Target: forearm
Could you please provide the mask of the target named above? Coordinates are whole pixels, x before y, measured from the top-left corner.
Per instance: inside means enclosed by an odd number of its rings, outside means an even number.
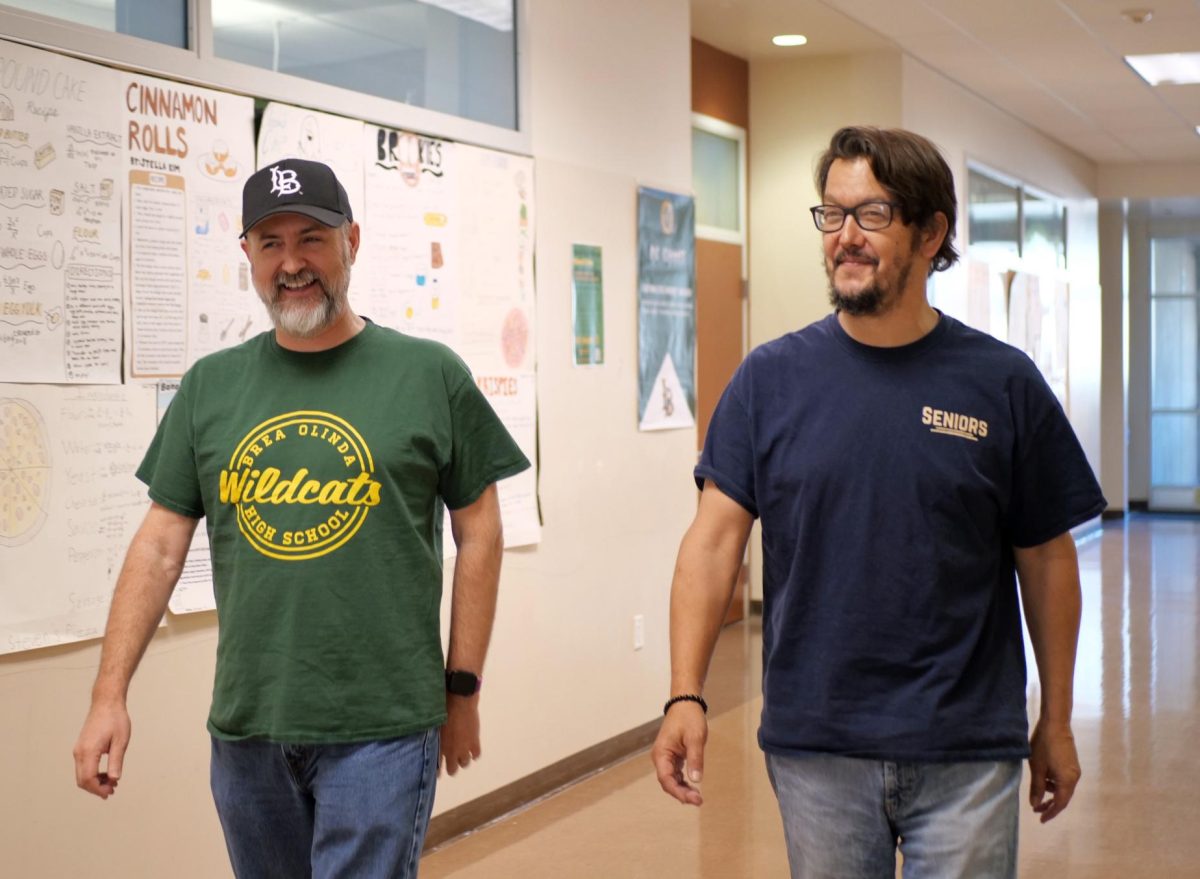
[[[447,667],[481,673],[490,641],[497,601],[499,577],[503,551],[503,536],[497,507],[495,515],[473,516],[468,527],[455,537],[458,544],[452,587],[450,634],[447,652]]]
[[[686,533],[681,543],[673,577],[671,595],[671,694],[701,693],[711,657],[743,563],[745,547],[752,521],[751,516],[709,483],[702,495],[697,517]]]
[[[186,521],[168,523],[164,531],[163,512],[160,508],[149,513],[130,545],[114,592],[103,642],[99,669],[93,689],[93,702],[112,700],[124,702],[130,681],[166,609],[169,598],[178,578],[195,523],[188,528]]]
[[[1041,718],[1045,723],[1070,724],[1073,704],[1073,683],[1081,610],[1081,595],[1077,560],[1073,540],[1069,533],[1037,548],[1018,551],[1018,565],[1025,616],[1038,669],[1041,688]]]

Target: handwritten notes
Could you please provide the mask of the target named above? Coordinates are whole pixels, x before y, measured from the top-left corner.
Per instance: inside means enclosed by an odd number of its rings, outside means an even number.
[[[240,343],[269,327],[269,320],[252,289],[239,241],[242,185],[253,170],[253,99],[141,75],[125,75],[120,87],[126,127],[125,226],[130,244],[127,374],[136,380],[179,376],[202,355]]]
[[[122,152],[121,133],[112,121],[119,97],[116,71],[15,44],[0,42],[0,185],[0,376],[9,381],[71,383],[115,383],[120,381],[121,323],[121,269],[120,198],[114,182],[119,176]]]
[[[0,654],[101,636],[112,592],[126,549],[148,506],[145,487],[133,475],[155,428],[154,388],[137,386],[61,386],[0,384]]]

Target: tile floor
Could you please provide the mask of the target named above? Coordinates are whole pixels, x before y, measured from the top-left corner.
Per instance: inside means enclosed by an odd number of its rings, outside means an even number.
[[[1025,807],[1022,814],[1020,876],[1040,879],[1200,879],[1200,522],[1200,517],[1135,516],[1086,537],[1079,549],[1084,606],[1076,686],[1075,730],[1085,777],[1069,810],[1043,827]],[[722,634],[708,688],[712,709],[703,809],[685,808],[661,794],[646,753],[641,753],[558,794],[424,857],[421,879],[771,879],[788,876],[782,831],[755,737],[760,707],[760,626],[752,621],[728,627]],[[1031,704],[1037,703],[1036,680],[1031,685]]]

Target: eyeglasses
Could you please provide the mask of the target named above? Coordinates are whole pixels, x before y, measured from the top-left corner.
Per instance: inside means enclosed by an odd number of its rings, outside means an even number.
[[[820,205],[810,208],[816,228],[823,233],[837,232],[842,228],[848,215],[853,216],[858,226],[864,231],[877,231],[888,227],[894,219],[894,208],[899,208],[898,204],[885,201],[867,201],[850,208],[833,205]]]

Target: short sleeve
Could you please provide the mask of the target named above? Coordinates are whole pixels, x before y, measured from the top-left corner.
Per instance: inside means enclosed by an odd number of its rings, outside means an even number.
[[[486,398],[476,385],[465,365],[456,359],[446,367],[451,423],[451,449],[449,459],[440,471],[438,491],[449,509],[460,509],[471,504],[493,483],[526,470],[531,465]]]
[[[1016,380],[1011,389],[1011,402],[1016,428],[1012,493],[1008,517],[1008,529],[1012,543],[1019,547],[1029,547],[1041,544],[1100,514],[1107,505],[1093,471],[1063,409],[1041,376],[1037,373]]]
[[[694,471],[694,477],[698,487],[702,489],[705,479],[714,482],[722,492],[734,500],[753,516],[758,517],[758,504],[755,477],[755,462],[752,425],[745,399],[749,379],[747,366],[744,362],[729,383],[718,402],[709,426],[700,460]]]
[[[202,518],[205,514],[195,455],[191,407],[188,394],[189,383],[186,375],[179,390],[172,400],[136,473],[137,478],[147,485],[150,498],[157,503],[177,513],[194,518]]]

